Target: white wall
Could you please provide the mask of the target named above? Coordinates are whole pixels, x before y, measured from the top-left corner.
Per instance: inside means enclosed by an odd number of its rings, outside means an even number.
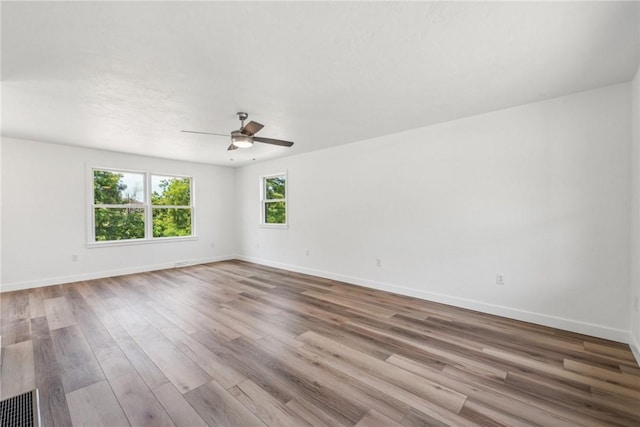
[[[632,83],[632,144],[631,167],[632,172],[631,189],[631,273],[631,293],[630,304],[631,320],[630,325],[632,346],[639,364],[640,362],[640,314],[638,306],[640,303],[640,68],[639,68]]]
[[[234,253],[233,216],[230,202],[233,198],[234,173],[232,169],[201,164],[182,162],[22,140],[2,138],[2,291],[10,290],[175,266],[176,261],[204,262],[232,257]],[[190,175],[194,178],[195,190],[197,240],[95,248],[87,248],[87,185],[87,168],[93,166],[118,168],[172,174]],[[71,254],[79,254],[79,261],[72,262]]]
[[[0,169],[0,292],[2,289],[2,279],[1,281],[2,275],[2,246],[1,242],[2,230],[2,199],[1,195],[2,181],[2,172],[1,174],[2,169]],[[2,164],[2,145],[0,142],[0,168]],[[1,122],[1,117],[0,118],[0,124]],[[0,95],[0,100],[1,98],[1,93]],[[1,116],[1,112],[0,111],[0,116]],[[0,336],[0,340],[1,342],[1,338]]]
[[[631,87],[626,83],[324,150],[243,167],[236,171],[237,251],[241,258],[534,322],[623,341],[629,340],[629,282]],[[259,175],[288,170],[290,226],[287,230],[259,228]],[[504,274],[505,285],[496,285],[496,274]]]

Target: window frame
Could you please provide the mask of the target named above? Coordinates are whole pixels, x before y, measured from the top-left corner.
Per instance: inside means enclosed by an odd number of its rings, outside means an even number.
[[[131,245],[180,241],[197,240],[196,225],[195,180],[193,176],[171,173],[164,173],[109,167],[89,166],[87,170],[87,201],[88,208],[87,233],[88,239],[87,244],[88,248],[95,247]],[[133,205],[129,204],[121,205],[96,204],[94,192],[94,171],[106,171],[116,173],[126,173],[143,175],[144,204],[140,205]],[[101,241],[96,241],[95,230],[95,208],[130,208],[133,207],[143,210],[144,228],[144,238]],[[185,236],[153,237],[153,207],[158,208],[178,208],[191,210],[191,235]],[[152,176],[179,178],[190,178],[190,198],[188,206],[152,205]]]
[[[260,176],[260,217],[259,226],[267,228],[272,228],[287,229],[289,226],[289,206],[288,202],[289,196],[289,188],[288,171],[278,173],[274,173]],[[279,177],[284,176],[285,184],[285,197],[282,199],[266,199],[266,183],[269,178]],[[285,207],[285,223],[266,223],[266,205],[269,203],[277,203],[284,203]]]

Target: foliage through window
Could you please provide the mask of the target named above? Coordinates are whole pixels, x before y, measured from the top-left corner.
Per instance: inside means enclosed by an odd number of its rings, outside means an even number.
[[[98,242],[188,236],[193,234],[192,178],[186,177],[167,176],[144,173],[93,169],[93,204],[92,209],[93,241]]]
[[[152,175],[151,179],[151,183],[153,191],[151,196],[153,215],[153,237],[162,237],[187,236],[191,235],[191,178],[184,178]]]
[[[262,177],[262,198],[261,221],[263,225],[287,225],[287,178],[285,174],[274,175]]]

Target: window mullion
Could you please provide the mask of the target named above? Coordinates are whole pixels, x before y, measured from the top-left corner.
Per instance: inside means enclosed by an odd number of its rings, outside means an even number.
[[[145,238],[150,240],[153,236],[153,213],[151,205],[151,173],[145,173]]]

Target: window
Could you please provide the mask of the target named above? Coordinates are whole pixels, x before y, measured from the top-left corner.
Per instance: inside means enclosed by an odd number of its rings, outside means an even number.
[[[287,226],[287,175],[283,174],[264,176],[261,179],[261,224],[268,226]]]
[[[191,234],[192,217],[191,204],[191,178],[153,175],[152,174],[151,179],[152,193],[151,198],[152,210],[153,238],[161,237],[190,236]]]
[[[93,185],[93,201],[91,209],[92,221],[91,242],[127,241],[142,241],[160,238],[169,238],[193,236],[192,178],[145,173],[100,169],[92,169]]]

